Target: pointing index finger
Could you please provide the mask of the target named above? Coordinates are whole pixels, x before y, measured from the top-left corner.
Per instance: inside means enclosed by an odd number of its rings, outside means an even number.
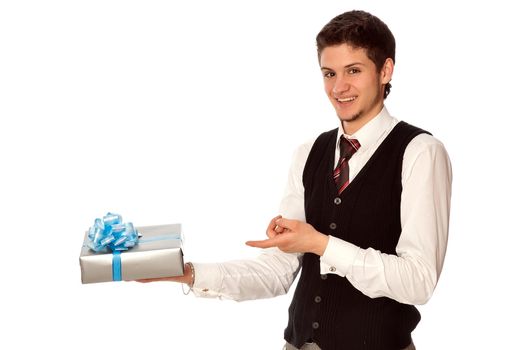
[[[251,241],[247,241],[245,244],[252,247],[261,248],[265,248],[276,247],[278,242],[277,243],[277,239],[275,237],[264,240]]]

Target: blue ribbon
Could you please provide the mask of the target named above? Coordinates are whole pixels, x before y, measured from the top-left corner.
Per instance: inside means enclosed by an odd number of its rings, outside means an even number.
[[[122,279],[121,266],[121,251],[115,251],[113,252],[112,265],[112,275],[113,281],[121,281]]]
[[[102,219],[96,217],[94,224],[88,231],[88,247],[94,251],[99,252],[105,249],[109,249],[113,252],[112,267],[112,277],[114,281],[122,281],[121,264],[121,252],[127,250],[132,247],[137,243],[139,236],[137,230],[134,228],[132,223],[123,223],[121,215],[108,212]]]

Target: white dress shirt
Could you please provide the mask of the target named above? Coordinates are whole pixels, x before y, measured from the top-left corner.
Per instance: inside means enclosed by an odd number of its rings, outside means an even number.
[[[405,304],[423,304],[430,298],[437,283],[443,264],[447,245],[452,177],[450,160],[442,143],[428,134],[420,134],[409,143],[404,153],[402,169],[401,218],[402,231],[396,249],[397,255],[386,254],[372,248],[364,249],[331,235],[325,253],[320,257],[320,274],[336,274],[347,279],[356,288],[366,295],[373,298],[385,296]],[[194,263],[195,273],[194,294],[203,297],[212,297],[242,300],[273,297],[287,292],[299,271],[303,254],[285,253],[276,248],[262,250],[261,255],[251,260],[240,260],[211,264]],[[359,172],[398,122],[384,107],[377,116],[352,135],[345,135],[359,140],[361,147],[349,160],[350,183]],[[305,221],[304,202],[304,191],[302,176],[305,164],[315,139],[298,148],[293,158],[284,195],[282,199],[279,212],[285,218]],[[335,166],[339,159],[339,137],[344,133],[341,125],[337,136]]]

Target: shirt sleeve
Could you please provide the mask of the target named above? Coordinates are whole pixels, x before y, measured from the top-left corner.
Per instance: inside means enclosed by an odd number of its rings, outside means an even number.
[[[236,260],[220,263],[194,263],[195,275],[195,281],[192,290],[196,296],[214,298],[227,299],[239,301],[255,299],[268,298],[284,294],[288,291],[300,269],[303,254],[297,253],[285,253],[276,248],[265,249],[256,259]],[[280,206],[279,213],[285,217],[305,221],[304,204],[304,194],[302,180],[303,169],[312,144],[312,141],[299,147],[293,157],[283,197]]]
[[[203,297],[235,300],[239,301],[256,299],[269,298],[287,293],[295,278],[299,268],[301,259],[300,254],[290,254],[282,252],[275,248],[268,248],[253,260],[235,260],[221,263],[206,264],[202,263],[195,263],[195,282],[192,290],[196,296]]]
[[[372,298],[385,296],[405,304],[425,304],[433,293],[443,266],[448,236],[452,175],[450,160],[443,144],[428,134],[421,134],[412,140],[406,149],[403,160],[401,206],[401,235],[396,248],[396,255],[385,254],[371,248],[363,249],[343,240],[331,236],[326,249],[321,259],[321,273],[334,273],[348,279],[359,291]]]

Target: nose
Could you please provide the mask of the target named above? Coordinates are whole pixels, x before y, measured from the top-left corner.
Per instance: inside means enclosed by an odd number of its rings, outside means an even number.
[[[349,90],[349,84],[346,80],[345,77],[339,76],[337,76],[332,90],[333,94],[338,95],[343,93]]]

